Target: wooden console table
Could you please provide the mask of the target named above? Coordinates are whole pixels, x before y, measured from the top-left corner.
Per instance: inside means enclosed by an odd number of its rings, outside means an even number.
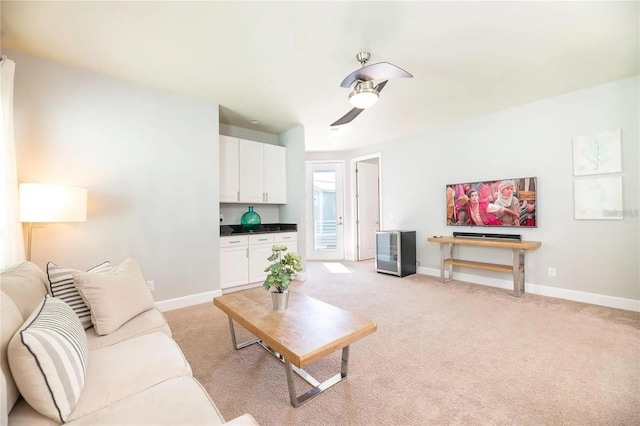
[[[442,282],[447,282],[451,280],[453,271],[453,266],[458,266],[513,274],[514,291],[514,295],[520,297],[524,292],[525,264],[524,256],[525,250],[531,250],[539,248],[542,242],[536,241],[524,241],[501,239],[478,238],[446,237],[442,237],[428,237],[428,242],[435,242],[440,244],[440,270]],[[473,261],[458,259],[453,258],[453,245],[463,245],[495,248],[512,249],[513,253],[513,260],[512,265],[508,265]],[[448,281],[445,277],[445,265],[449,266]],[[448,257],[445,259],[445,251],[448,244]]]

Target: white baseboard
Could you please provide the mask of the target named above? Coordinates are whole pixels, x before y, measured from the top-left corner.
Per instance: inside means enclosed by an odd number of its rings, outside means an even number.
[[[603,306],[631,311],[640,312],[640,300],[629,299],[580,291],[547,286],[533,283],[525,282],[525,292],[550,297]],[[453,272],[456,280],[500,288],[509,290],[513,290],[513,282],[510,280],[481,276],[457,272]],[[416,271],[421,274],[440,277],[440,270],[435,268],[419,267]],[[444,275],[448,278],[447,270]]]
[[[221,290],[215,290],[176,298],[155,302],[155,306],[162,312],[164,312],[209,302],[212,303],[214,297],[221,296],[222,294]]]

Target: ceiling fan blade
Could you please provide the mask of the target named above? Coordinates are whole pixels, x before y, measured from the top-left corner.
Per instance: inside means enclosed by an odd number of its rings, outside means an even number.
[[[413,75],[398,67],[387,62],[381,62],[375,64],[367,65],[349,74],[342,82],[339,86],[346,88],[350,87],[356,80],[366,81],[382,79],[401,78],[412,78]]]
[[[375,88],[376,92],[377,90],[379,94],[388,82],[388,80],[386,80],[378,84]]]
[[[358,108],[354,108],[351,110],[346,114],[338,120],[332,124],[331,123],[331,127],[346,124],[350,122],[355,118],[362,112],[365,110],[363,109]]]

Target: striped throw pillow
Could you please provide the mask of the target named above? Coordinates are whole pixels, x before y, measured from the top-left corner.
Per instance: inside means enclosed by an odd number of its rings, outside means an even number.
[[[85,383],[89,352],[86,334],[77,316],[69,305],[63,301],[47,295],[11,340],[7,352],[8,359],[12,374],[19,390],[30,406],[45,416],[64,423],[77,404]]]
[[[91,311],[80,295],[75,285],[74,280],[73,273],[84,272],[79,270],[59,266],[52,262],[47,263],[47,273],[48,277],[50,294],[54,297],[61,299],[70,305],[79,318],[85,330],[92,326],[91,319]],[[89,273],[97,273],[110,272],[113,268],[108,260],[86,271]]]

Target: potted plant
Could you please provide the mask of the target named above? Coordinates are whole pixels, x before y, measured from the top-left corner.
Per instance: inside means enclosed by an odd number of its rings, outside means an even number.
[[[285,253],[288,247],[281,245],[274,245],[272,248],[272,253],[267,259],[271,264],[265,270],[268,274],[264,282],[263,287],[267,290],[273,287],[272,294],[273,305],[275,310],[284,310],[288,307],[289,287],[293,275],[302,270],[300,256],[295,253]]]

